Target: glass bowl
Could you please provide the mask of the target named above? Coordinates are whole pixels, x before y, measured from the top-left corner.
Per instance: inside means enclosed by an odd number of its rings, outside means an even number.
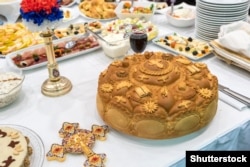
[[[0,108],[6,107],[7,106],[11,104],[16,100],[19,95],[21,91],[22,85],[25,77],[23,75],[21,70],[14,68],[3,68],[5,69],[0,69]]]
[[[101,37],[106,40],[106,42],[102,40],[98,39],[98,41],[100,44],[103,50],[105,55],[114,59],[118,59],[124,57],[127,53],[130,48],[129,37],[130,36],[123,38],[124,34],[117,34],[111,33]]]

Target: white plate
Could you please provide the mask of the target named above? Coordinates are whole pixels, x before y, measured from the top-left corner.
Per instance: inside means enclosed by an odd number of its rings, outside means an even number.
[[[184,56],[190,59],[194,60],[198,60],[203,58],[211,54],[212,52],[212,51],[208,53],[203,55],[203,56],[200,57],[196,56],[191,55],[193,54],[188,54],[188,53],[176,50],[172,48],[171,47],[161,43],[157,42],[160,39],[165,37],[166,36],[174,34],[175,33],[170,33],[172,34],[167,34],[163,36],[157,38],[152,41],[152,42],[158,46],[159,46],[168,50],[177,54],[183,55]],[[199,40],[192,37],[194,41],[195,40],[199,41],[203,43],[205,42],[200,40]],[[182,36],[182,37],[187,38],[183,36]],[[178,34],[180,36],[182,35]]]
[[[61,7],[70,7],[76,3],[77,1],[78,0],[73,0],[70,4],[66,5],[61,5]]]
[[[123,8],[124,4],[124,3],[129,2],[131,1],[122,1],[120,2],[119,2],[115,10],[115,12],[117,16],[119,19],[132,18],[141,18],[143,17],[146,21],[147,19],[147,21],[151,19],[155,12],[156,6],[155,2],[154,2],[144,1],[146,2],[135,1],[133,5],[135,6],[133,7],[141,7],[148,8],[152,6],[150,5],[153,5],[152,12],[153,13],[122,13]]]
[[[117,17],[110,18],[106,19],[98,19],[89,17],[84,14],[80,11],[79,11],[81,16],[85,18],[86,19],[91,20],[95,19],[93,20],[104,21],[110,21],[116,19]]]
[[[20,131],[23,135],[28,137],[30,141],[30,144],[32,148],[32,154],[30,158],[30,167],[42,167],[44,161],[45,153],[44,146],[43,142],[38,134],[32,130],[23,126],[10,124],[0,124],[1,127],[8,127],[13,128]]]
[[[76,3],[79,4],[81,3],[81,0],[76,0]]]
[[[44,44],[40,44],[38,45],[37,45],[27,48],[15,52],[9,53],[11,54],[6,55],[6,59],[7,63],[11,66],[13,66],[22,70],[29,70],[44,66],[48,65],[47,64],[47,61],[36,64],[26,67],[22,67],[22,68],[15,65],[12,59],[14,57],[18,54],[21,54],[27,51],[31,51],[36,49],[44,47]],[[84,50],[77,52],[68,54],[61,57],[56,58],[57,62],[60,61],[72,58],[78,56],[86,54],[90,52],[92,52],[102,47],[100,45],[86,50]],[[85,36],[81,34],[80,35],[71,37],[66,37],[61,39],[55,40],[54,41],[54,45],[59,43],[62,42],[69,41],[73,38],[80,38]]]
[[[240,67],[243,67],[249,71],[250,71],[250,63],[248,62],[247,61],[236,54],[223,49],[223,48],[220,47],[215,43],[219,41],[214,40],[216,41],[213,41],[210,43],[214,49],[216,53],[223,57],[224,58],[228,60],[232,60],[231,61],[236,63],[240,65]]]
[[[63,22],[67,22],[75,19],[79,16],[79,12],[76,10],[75,9],[62,7],[61,10],[62,8],[63,12],[66,12],[68,10],[70,13],[70,17],[69,18],[65,18],[64,16],[63,21]]]
[[[200,0],[200,2],[209,3],[207,4],[222,5],[232,5],[246,3],[249,1],[247,0],[219,0],[221,1],[215,0]]]

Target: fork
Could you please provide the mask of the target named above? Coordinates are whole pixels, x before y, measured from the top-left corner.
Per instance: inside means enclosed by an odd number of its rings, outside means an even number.
[[[219,90],[224,93],[241,102],[249,107],[250,107],[250,98],[236,92],[230,89],[229,88],[219,84]]]

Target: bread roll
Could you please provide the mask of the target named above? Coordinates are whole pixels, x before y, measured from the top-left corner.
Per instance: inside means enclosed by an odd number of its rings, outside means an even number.
[[[170,53],[156,52],[146,52],[142,54],[136,54],[125,57],[123,60],[115,61],[109,65],[107,69],[100,74],[98,83],[97,102],[97,108],[100,116],[109,126],[118,131],[126,134],[142,138],[153,139],[161,139],[174,138],[189,134],[206,126],[212,120],[216,113],[218,100],[218,82],[217,77],[211,74],[206,64],[198,62],[193,62],[182,56],[174,56]]]

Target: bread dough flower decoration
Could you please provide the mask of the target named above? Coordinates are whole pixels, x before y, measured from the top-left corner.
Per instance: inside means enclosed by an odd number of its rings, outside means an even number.
[[[54,21],[59,20],[63,18],[63,12],[64,11],[60,10],[60,6],[58,2],[58,0],[22,0],[20,4],[21,8],[20,7],[20,11],[22,18],[28,21],[33,21],[33,23],[38,25],[39,27],[44,21],[45,20]]]

